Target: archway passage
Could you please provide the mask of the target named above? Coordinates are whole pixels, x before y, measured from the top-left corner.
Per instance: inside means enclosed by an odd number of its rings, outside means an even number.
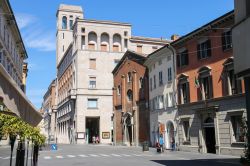
[[[98,117],[92,118],[92,117],[90,118],[86,118],[86,130],[87,138],[85,139],[88,139],[88,143],[94,143],[93,141],[93,137],[95,137],[95,139],[98,135],[100,141],[99,128],[99,124],[100,118]]]
[[[167,127],[166,138],[165,143],[166,141],[166,148],[168,149],[172,149],[172,143],[175,143],[174,132],[174,126],[172,122],[171,121],[167,123]]]
[[[216,146],[215,134],[214,121],[213,119],[209,117],[209,118],[206,119],[204,123],[204,127],[205,139],[207,151],[207,153],[214,153],[214,154],[216,153],[216,149],[215,144]]]

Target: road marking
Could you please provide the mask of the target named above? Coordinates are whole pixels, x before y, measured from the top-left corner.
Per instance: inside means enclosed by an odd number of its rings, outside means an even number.
[[[110,154],[113,156],[117,157],[121,157],[121,155],[115,154]]]
[[[89,154],[89,156],[94,157],[100,157],[97,155],[93,154]]]
[[[120,154],[126,157],[130,157],[132,155],[124,154]]]
[[[61,159],[65,157],[62,156],[56,156],[56,158]]]
[[[133,154],[134,156],[138,156],[139,157],[143,155],[138,154]]]
[[[89,157],[83,154],[77,156],[84,157]]]
[[[51,157],[49,156],[45,156],[44,159],[51,159]]]
[[[111,157],[108,155],[104,154],[100,154],[101,156],[106,157]]]
[[[76,156],[72,155],[66,155],[70,158],[74,158]]]
[[[3,157],[5,158],[1,158],[4,159],[10,159],[10,157]]]

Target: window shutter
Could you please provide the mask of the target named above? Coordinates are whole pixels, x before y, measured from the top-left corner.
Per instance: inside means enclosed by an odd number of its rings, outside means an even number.
[[[223,32],[221,38],[222,42],[222,46],[223,52],[226,48],[226,44],[225,39],[226,41],[225,36],[226,34],[227,33]]]
[[[197,47],[197,56],[198,60],[201,59],[200,46],[200,44],[198,44]]]
[[[187,103],[191,102],[190,101],[190,93],[189,82],[186,82],[186,86],[187,98]]]
[[[213,98],[213,84],[212,75],[210,75],[209,78],[209,98]]]
[[[208,57],[211,57],[211,40],[207,40],[207,53]]]
[[[166,94],[165,99],[165,106],[168,107],[169,107],[168,100],[168,94]]]
[[[177,57],[177,67],[180,67],[180,54],[178,52]]]

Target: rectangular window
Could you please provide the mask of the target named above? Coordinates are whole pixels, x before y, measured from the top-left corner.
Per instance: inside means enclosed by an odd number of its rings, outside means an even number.
[[[96,87],[96,77],[89,77],[89,88],[91,89],[95,89]]]
[[[95,70],[96,68],[96,59],[89,59],[89,69],[91,69]]]
[[[188,82],[184,82],[186,83],[179,84],[179,102],[182,104],[188,103],[189,101],[189,83]]]
[[[173,105],[173,93],[169,93],[169,107],[172,107]]]
[[[69,24],[70,22],[70,29],[73,30],[73,20],[70,20]]]
[[[84,33],[85,33],[85,28],[81,28],[81,32]]]
[[[137,45],[137,51],[138,53],[142,53],[142,45]]]
[[[243,120],[242,116],[238,116],[240,115],[237,116],[233,116],[232,115],[231,120],[233,131],[233,135],[236,142],[245,142],[245,140],[243,126],[241,125]]]
[[[197,45],[197,55],[198,59],[203,59],[207,58],[211,56],[211,41],[209,40],[206,41]]]
[[[172,81],[172,68],[168,68],[168,81]]]
[[[153,78],[154,78],[153,82],[154,80],[154,90],[156,87],[156,77],[155,74]]]
[[[124,46],[127,50],[128,46],[128,39],[124,39]]]
[[[162,95],[158,97],[159,103],[159,109],[163,109],[164,105],[163,104],[164,100],[164,96]]]
[[[62,39],[64,39],[64,33],[62,33]]]
[[[228,49],[232,48],[232,31],[228,31],[223,33],[222,34],[222,47],[223,51]]]
[[[150,78],[150,91],[152,91],[152,78]]]
[[[97,108],[98,104],[97,106],[98,103],[96,102],[99,100],[95,99],[88,99],[88,108]]]
[[[184,50],[186,51],[183,51],[178,54],[177,55],[177,65],[178,67],[187,66],[189,63],[188,50]]]
[[[85,49],[85,36],[82,36],[81,39],[81,48],[84,49]]]
[[[189,122],[188,120],[184,121],[183,122],[183,127],[184,131],[185,141],[190,141],[190,137],[189,132],[190,129]]]
[[[128,32],[126,31],[124,31],[124,36],[127,36],[128,34]]]
[[[162,72],[161,70],[159,73],[159,86],[163,85],[163,81]]]

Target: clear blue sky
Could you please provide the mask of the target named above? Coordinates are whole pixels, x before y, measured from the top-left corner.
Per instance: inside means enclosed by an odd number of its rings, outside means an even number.
[[[55,40],[56,24],[56,14],[59,4],[63,3],[82,6],[84,10],[84,16],[86,19],[109,20],[114,21],[127,22],[132,24],[132,35],[137,36],[170,38],[171,34],[176,34],[183,35],[232,10],[234,6],[233,4],[233,0],[210,0],[206,1],[200,0],[127,0],[120,1],[114,0],[30,0],[10,0],[11,4],[20,28],[23,39],[25,43],[29,58],[28,57],[29,68],[27,84],[27,95],[32,102],[37,108],[41,108],[42,98],[50,83],[56,77],[55,54],[55,50],[56,44]]]

